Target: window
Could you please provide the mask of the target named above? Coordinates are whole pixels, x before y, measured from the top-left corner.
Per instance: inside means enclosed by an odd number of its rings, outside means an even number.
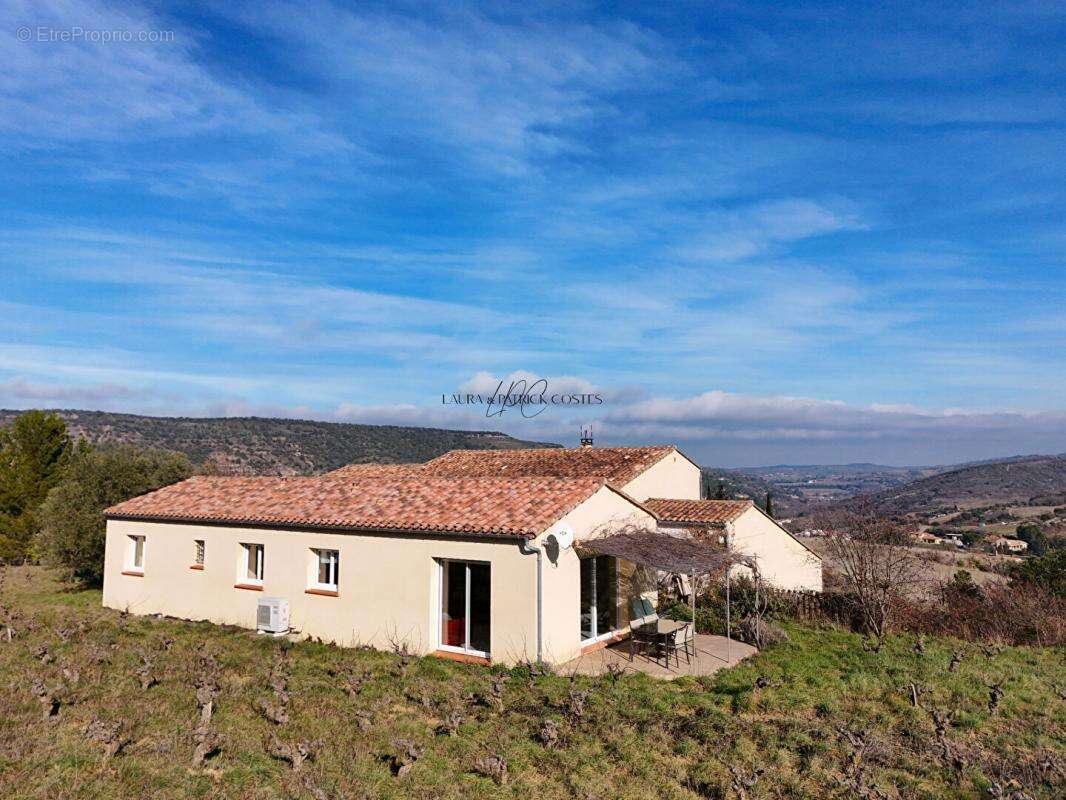
[[[203,568],[205,561],[205,540],[195,540],[195,555],[194,566]]]
[[[467,653],[488,658],[490,651],[490,566],[486,563],[443,560],[440,564],[441,596],[441,628],[440,635],[441,649]]]
[[[264,546],[260,544],[241,544],[244,551],[243,569],[240,575],[241,581],[248,584],[259,584],[263,583],[264,567]]]
[[[333,550],[315,549],[316,565],[314,588],[333,591],[337,591],[339,580],[339,551]]]
[[[128,571],[140,573],[143,572],[144,566],[145,537],[142,535],[129,535],[128,540],[127,567]]]
[[[588,641],[608,636],[616,629],[617,597],[617,573],[616,558],[607,556],[592,557],[580,560],[580,624],[582,641]]]

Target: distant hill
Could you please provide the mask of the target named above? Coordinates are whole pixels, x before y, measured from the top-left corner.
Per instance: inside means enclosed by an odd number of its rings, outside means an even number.
[[[847,464],[819,465],[778,465],[744,468],[740,468],[736,471],[779,481],[800,481],[831,478],[836,476],[854,479],[864,476],[895,476],[905,481],[910,480],[940,471],[955,468],[951,466],[943,467],[909,466],[896,467],[871,463],[851,463]]]
[[[701,467],[705,496],[715,498],[719,485],[723,485],[726,498],[746,497],[754,500],[760,507],[764,506],[767,493],[772,491],[774,498],[774,512],[776,517],[786,517],[799,513],[805,506],[807,501],[802,494],[788,487],[773,483],[757,475],[751,474],[746,471],[725,469],[710,467]]]
[[[498,432],[370,425],[249,417],[215,418],[157,417],[79,410],[57,410],[74,434],[96,444],[123,443],[182,452],[197,464],[212,460],[221,471],[233,474],[292,475],[321,473],[354,462],[394,463],[426,461],[453,449],[509,449],[558,445],[519,440]],[[0,426],[22,412],[0,410]]]
[[[837,465],[780,465],[739,469],[742,474],[760,478],[774,485],[779,492],[786,495],[794,495],[808,502],[832,501],[863,493],[886,490],[954,467],[926,467],[918,466],[896,467],[867,463],[853,463]]]
[[[938,512],[1008,503],[1039,505],[1060,505],[1066,503],[1066,456],[1026,456],[970,465],[922,478],[900,486],[843,500],[838,505],[845,506],[870,503],[879,513],[890,516],[902,516],[910,514],[930,514]]]

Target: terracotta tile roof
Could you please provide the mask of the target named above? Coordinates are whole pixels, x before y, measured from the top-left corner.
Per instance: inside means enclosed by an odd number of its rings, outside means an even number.
[[[735,520],[754,505],[751,500],[691,500],[652,498],[644,501],[644,505],[652,511],[663,521],[676,522],[686,524],[721,525]]]
[[[323,477],[229,477],[199,476],[107,508],[107,518],[195,522],[214,522],[291,527],[454,533],[534,537],[605,485],[597,479],[510,478],[506,479],[453,479],[420,477],[416,480],[333,480]]]
[[[595,447],[500,450],[453,450],[425,464],[422,474],[455,477],[517,477],[546,476],[562,478],[596,478],[608,481],[620,488],[676,449],[671,445],[660,446],[603,448]]]
[[[389,479],[413,477],[423,468],[423,464],[417,463],[383,464],[361,463],[346,465],[326,473],[322,477],[340,477],[358,479]]]

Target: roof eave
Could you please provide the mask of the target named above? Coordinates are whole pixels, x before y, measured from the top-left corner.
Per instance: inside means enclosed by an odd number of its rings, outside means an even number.
[[[402,534],[468,537],[487,539],[509,539],[525,541],[535,538],[536,534],[528,531],[499,530],[466,530],[435,528],[391,528],[379,526],[331,525],[322,523],[273,521],[249,519],[243,520],[173,516],[127,514],[104,512],[105,520],[146,522],[164,524],[207,525],[205,526],[260,528],[270,530],[283,530],[366,533],[390,535]]]
[[[675,525],[687,527],[709,527],[724,528],[727,523],[734,521],[735,518],[730,520],[718,521],[690,520],[674,519],[660,516],[658,518],[661,523],[668,525]]]

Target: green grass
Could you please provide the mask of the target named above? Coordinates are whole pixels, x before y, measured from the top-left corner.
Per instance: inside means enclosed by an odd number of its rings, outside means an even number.
[[[837,630],[785,625],[792,640],[714,677],[663,682],[637,675],[618,679],[528,675],[425,659],[404,660],[393,654],[299,642],[288,648],[289,723],[276,726],[255,709],[258,701],[271,695],[267,680],[280,643],[239,630],[173,620],[128,617],[100,608],[100,592],[66,590],[40,568],[9,568],[1,602],[20,615],[13,641],[0,643],[0,798],[282,798],[323,796],[331,798],[559,798],[834,797],[985,798],[994,784],[1007,796],[1058,797],[1066,766],[1063,652],[1011,647],[996,653],[950,639],[928,639],[924,655],[915,653],[913,637],[891,637],[879,654],[864,649],[860,637]],[[212,723],[223,738],[222,750],[201,769],[190,769],[198,711],[195,695],[198,657],[205,650],[220,663],[220,690]],[[64,666],[81,671],[58,715],[45,721],[31,687],[36,676],[50,688],[61,683]],[[120,754],[105,762],[102,746],[84,733],[93,717],[128,724],[131,741]],[[298,772],[267,754],[272,733],[285,743],[310,742],[316,759]],[[390,761],[404,746],[409,741],[423,753],[403,777],[395,777]],[[475,763],[487,756],[502,756],[508,768],[506,784],[475,771]],[[142,692],[136,673],[143,650],[153,662],[160,683]],[[370,677],[356,699],[343,692],[340,675],[366,670]],[[943,758],[931,711],[954,713],[946,732],[949,754]],[[501,710],[486,702],[494,673],[506,674]],[[545,718],[558,722],[560,746],[548,749],[539,737]],[[437,732],[452,709],[464,716],[456,737]],[[987,708],[990,683],[1001,683],[1005,694],[994,717]],[[589,691],[582,716],[569,713],[571,691]],[[922,685],[921,708],[912,707],[908,686]],[[953,650],[966,653],[956,672],[946,670]],[[34,652],[44,645],[55,661],[44,664]],[[358,713],[369,714],[370,730],[360,730]]]

